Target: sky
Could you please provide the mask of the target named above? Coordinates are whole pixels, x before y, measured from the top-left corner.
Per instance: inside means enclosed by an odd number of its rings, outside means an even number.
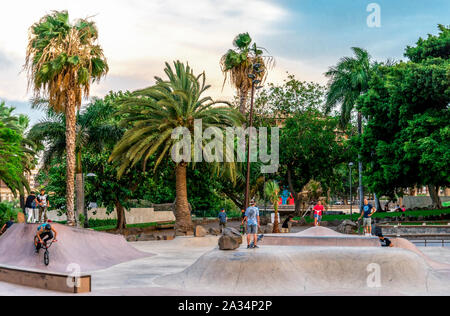
[[[91,17],[97,24],[100,36],[99,41],[103,48],[110,67],[107,77],[99,83],[92,86],[91,96],[101,97],[111,91],[140,89],[152,85],[156,76],[163,76],[164,63],[176,60],[188,61],[197,73],[205,71],[208,83],[212,85],[210,93],[216,99],[229,100],[233,98],[234,91],[228,83],[222,90],[223,78],[219,64],[220,58],[231,47],[234,37],[239,33],[248,32],[259,46],[266,48],[269,54],[275,57],[276,63],[268,78],[268,82],[282,83],[288,72],[295,75],[298,79],[326,84],[325,71],[342,57],[351,54],[350,47],[357,46],[367,49],[375,60],[402,59],[405,47],[414,44],[418,38],[437,33],[437,24],[449,25],[450,1],[446,0],[227,0],[82,0],[75,1],[56,0],[16,0],[0,2],[0,31],[0,99],[17,109],[18,113],[28,114],[34,123],[40,120],[43,114],[30,108],[29,101],[31,95],[27,89],[27,76],[21,69],[24,63],[29,27],[43,16],[54,10],[68,10],[71,19]],[[379,9],[380,27],[370,27],[366,20],[373,12],[366,9],[370,3],[375,3]]]

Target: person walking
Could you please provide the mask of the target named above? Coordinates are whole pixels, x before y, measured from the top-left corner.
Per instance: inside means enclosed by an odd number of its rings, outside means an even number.
[[[319,200],[316,206],[315,205],[313,209],[314,213],[314,226],[320,226],[321,221],[322,219],[324,208],[321,201]]]
[[[220,230],[222,234],[224,230],[227,226],[227,215],[224,208],[222,208],[218,216],[219,220]]]
[[[259,248],[257,245],[258,240],[257,237],[258,232],[258,228],[260,225],[260,220],[259,211],[258,207],[255,206],[256,204],[254,200],[251,200],[250,205],[251,206],[247,208],[245,215],[245,222],[247,222],[247,241],[248,245],[247,247],[248,249],[253,248]],[[253,237],[253,242],[251,246],[251,240]]]
[[[37,201],[36,195],[34,191],[31,191],[29,196],[27,197],[25,205],[25,212],[27,217],[26,222],[30,224],[36,222],[35,209],[36,208],[38,204],[38,199]]]
[[[37,197],[38,204],[39,208],[39,223],[42,223],[47,221],[47,210],[49,206],[50,208],[50,203],[48,197],[49,196],[45,193],[45,189],[41,189],[40,193]]]

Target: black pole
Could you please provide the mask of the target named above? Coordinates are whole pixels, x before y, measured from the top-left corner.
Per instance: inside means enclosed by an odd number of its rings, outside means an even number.
[[[251,155],[250,151],[251,147],[251,132],[253,125],[253,113],[254,101],[255,83],[253,79],[252,83],[251,96],[250,121],[248,137],[248,142],[247,163],[247,171],[246,180],[245,201],[245,211],[249,206],[250,184],[250,180],[251,164],[250,159]]]
[[[352,166],[350,165],[349,179],[350,189],[350,216],[351,216],[350,220],[352,221],[352,205],[353,201],[352,196]]]

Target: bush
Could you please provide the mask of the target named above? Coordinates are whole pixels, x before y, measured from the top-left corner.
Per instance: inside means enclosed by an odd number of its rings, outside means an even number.
[[[16,208],[14,203],[8,202],[1,202],[0,205],[0,228],[8,221],[9,221],[12,216],[16,222],[17,220],[17,213],[21,210],[17,208]]]

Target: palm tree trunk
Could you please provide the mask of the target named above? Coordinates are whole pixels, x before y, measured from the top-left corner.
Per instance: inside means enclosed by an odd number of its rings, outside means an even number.
[[[273,233],[280,233],[279,227],[278,214],[278,198],[274,203],[274,211],[275,209],[274,216],[274,222]]]
[[[66,150],[67,160],[66,183],[66,200],[67,220],[69,226],[75,226],[76,220],[74,210],[74,184],[76,159],[75,155],[76,139],[76,111],[75,96],[73,92],[69,91],[68,103],[66,106],[65,114],[66,116]]]
[[[24,213],[25,211],[25,198],[24,194],[20,194],[19,199],[20,205],[20,207]]]
[[[82,160],[81,150],[76,153],[77,158],[76,165],[76,181],[75,185],[76,191],[76,219],[79,219],[80,214],[84,214],[84,206],[85,202],[84,191],[84,182],[82,166]],[[83,225],[83,223],[79,223],[79,225]]]
[[[177,235],[189,235],[193,234],[193,225],[191,215],[189,208],[189,204],[187,194],[187,164],[183,162],[177,165],[176,170],[176,231]]]
[[[363,178],[363,165],[361,159],[361,155],[362,154],[358,153],[358,160],[359,180],[359,202],[360,210],[361,212],[363,205],[364,201],[364,197]],[[362,113],[358,111],[358,131],[360,138],[362,134]]]

